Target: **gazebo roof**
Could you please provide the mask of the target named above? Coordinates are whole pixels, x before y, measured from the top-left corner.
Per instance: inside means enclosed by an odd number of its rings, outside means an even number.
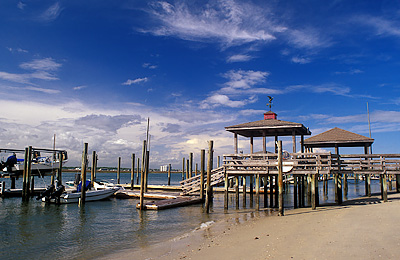
[[[252,137],[273,136],[292,136],[293,132],[297,135],[312,135],[308,128],[306,128],[303,124],[285,121],[274,119],[266,119],[262,120],[256,121],[225,127],[226,131],[232,132],[242,136],[248,137]]]
[[[304,145],[307,147],[321,148],[324,147],[360,147],[371,146],[375,139],[370,138],[351,132],[336,127],[320,134],[316,135],[304,140]]]

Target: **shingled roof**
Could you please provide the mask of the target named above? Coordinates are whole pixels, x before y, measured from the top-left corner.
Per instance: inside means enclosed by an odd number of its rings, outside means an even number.
[[[312,135],[308,128],[306,128],[303,124],[285,121],[274,119],[265,119],[262,120],[240,124],[226,127],[225,128],[228,132],[236,133],[242,136],[249,137],[257,137],[268,136],[292,136],[294,131],[296,135]]]
[[[351,132],[336,127],[320,134],[316,135],[304,140],[305,147],[346,147],[360,147],[371,146],[375,139],[370,138]]]

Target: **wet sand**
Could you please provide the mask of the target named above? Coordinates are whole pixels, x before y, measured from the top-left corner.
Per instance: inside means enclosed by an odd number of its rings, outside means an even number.
[[[314,210],[307,208],[286,211],[284,217],[278,217],[275,213],[271,214],[269,210],[244,214],[240,218],[236,215],[227,216],[226,220],[216,223],[210,223],[189,234],[171,241],[133,252],[129,250],[108,256],[114,259],[268,259],[398,259],[400,252],[400,240],[398,236],[400,232],[400,194],[392,193],[388,195],[389,201],[385,203],[377,196],[356,199],[344,202],[342,206],[332,205],[324,205]]]

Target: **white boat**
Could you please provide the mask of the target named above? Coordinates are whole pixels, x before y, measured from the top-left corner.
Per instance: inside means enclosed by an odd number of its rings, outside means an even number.
[[[32,160],[31,167],[31,172],[35,174],[39,174],[50,172],[55,170],[59,168],[60,166],[60,161],[57,159],[53,159],[51,155],[46,157],[38,157]],[[24,159],[18,159],[16,164],[15,164],[11,168],[11,172],[8,173],[13,174],[14,174],[18,175],[23,173],[24,167]],[[1,167],[0,171],[7,172],[7,167],[3,166],[5,167]],[[67,162],[67,159],[66,159],[62,161],[63,165]]]
[[[113,187],[115,188],[96,189],[86,191],[85,196],[85,202],[96,201],[106,199],[113,195],[113,194],[121,188],[117,187]],[[79,191],[80,192],[74,191],[76,192],[65,192],[61,194],[60,199],[60,203],[78,203],[80,198],[81,198],[81,192]],[[43,197],[42,200],[44,202],[56,203],[56,199],[54,198]]]

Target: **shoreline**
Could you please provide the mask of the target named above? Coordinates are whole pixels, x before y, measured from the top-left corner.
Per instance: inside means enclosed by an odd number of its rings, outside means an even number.
[[[224,218],[214,223],[207,223],[193,231],[162,243],[135,250],[125,250],[106,255],[104,259],[110,258],[117,259],[247,259],[374,259],[378,258],[391,259],[397,259],[400,247],[396,234],[400,233],[400,228],[396,216],[400,214],[400,193],[389,193],[388,203],[383,203],[379,195],[358,198],[346,201],[342,205],[328,204],[322,205],[315,210],[304,208],[286,210],[283,217],[277,216],[277,211],[268,209],[258,211],[244,212],[229,214]]]

